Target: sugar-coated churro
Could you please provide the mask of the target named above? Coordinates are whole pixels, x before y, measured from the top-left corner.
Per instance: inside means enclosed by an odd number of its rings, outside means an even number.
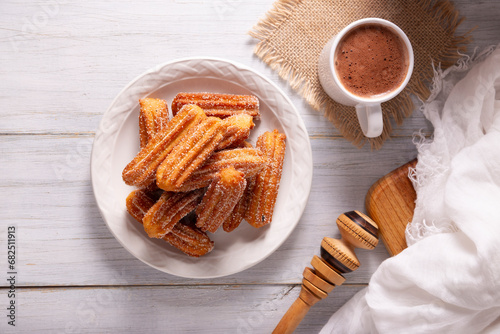
[[[224,128],[221,120],[215,117],[206,117],[204,120],[190,131],[183,141],[178,143],[167,156],[157,169],[156,176],[157,185],[162,189],[169,191],[178,191],[186,179],[190,177],[193,172],[208,159],[222,139],[224,134]],[[187,107],[196,107],[189,104]]]
[[[203,93],[181,93],[177,94],[172,103],[172,112],[174,116],[184,105],[191,104],[195,104],[201,107],[208,116],[213,116],[223,118],[238,114],[247,114],[253,117],[257,118],[260,116],[259,109],[259,101],[257,97],[252,95],[238,95],[201,92]]]
[[[203,121],[207,119],[205,113],[198,107],[192,105],[188,105],[181,110],[167,125],[163,131],[157,133],[148,143],[125,168],[122,173],[122,177],[126,184],[140,187],[148,185],[154,180],[156,171],[165,158],[179,142],[186,140],[190,133]]]
[[[231,232],[239,226],[244,218],[248,207],[251,196],[251,190],[255,181],[256,175],[247,179],[247,184],[244,192],[240,199],[235,206],[233,210],[229,216],[224,222],[222,226],[225,232]]]
[[[140,99],[139,129],[140,141],[140,151],[121,173],[125,184],[140,188],[130,193],[126,200],[127,211],[141,224],[149,237],[163,240],[190,256],[199,257],[213,250],[214,244],[205,232],[215,233],[221,226],[225,232],[232,232],[245,219],[255,228],[271,223],[280,182],[284,159],[286,136],[276,131],[266,132],[259,137],[255,148],[246,141],[255,125],[254,118],[260,117],[258,98],[252,95],[238,95],[207,93],[179,93],[172,102],[173,118],[169,120],[167,103],[163,100],[154,98]]]
[[[195,106],[186,106],[168,123],[166,128],[162,131],[157,133],[148,143],[123,170],[122,177],[126,184],[140,187],[148,185],[154,180],[156,171],[158,167],[177,144],[185,139],[192,130],[198,126],[201,122],[207,118],[203,110]]]
[[[268,159],[267,165],[257,176],[251,191],[252,191],[250,202],[245,218],[253,227],[261,227],[271,222],[280,182],[284,158],[286,143],[285,145],[286,135],[279,133],[276,129],[272,132],[266,132],[260,136],[257,141],[256,148],[260,149]]]
[[[196,190],[191,192],[183,193],[164,192],[159,199],[147,212],[142,220],[145,230],[149,237],[154,238],[163,238],[166,234],[170,233],[175,225],[184,217],[196,208],[203,193],[203,190]]]
[[[246,181],[243,174],[231,167],[222,170],[212,182],[208,188],[200,204],[196,209],[197,219],[196,226],[203,231],[207,231],[214,233],[224,222],[232,212],[235,206],[243,194],[246,186]]]
[[[163,239],[186,254],[195,257],[203,256],[213,250],[214,246],[214,242],[210,240],[207,234],[194,226],[186,225],[179,221],[174,227],[171,232],[163,237]]]
[[[137,221],[142,223],[142,220],[147,211],[154,205],[157,199],[152,197],[151,193],[143,189],[138,189],[133,191],[127,196],[126,201],[126,206],[127,210],[131,216],[135,218]]]
[[[206,234],[194,226],[186,225],[181,221],[175,224],[170,233],[166,234],[163,239],[176,248],[191,256],[198,257],[204,255],[212,250],[214,246],[214,244]],[[142,224],[145,215],[158,199],[156,194],[143,189],[139,189],[131,192],[127,198],[126,202],[127,210],[138,222]]]
[[[232,167],[245,174],[245,178],[252,177],[261,171],[266,164],[266,159],[260,150],[249,147],[247,148],[239,148],[220,151],[215,153],[206,161],[204,165],[197,169],[182,185],[179,189],[181,191],[187,191],[200,188],[207,187],[215,177],[222,169]]]
[[[216,150],[221,150],[228,147],[239,144],[248,138],[251,130],[255,125],[251,116],[244,114],[238,114],[229,117],[223,120],[223,125],[226,129],[223,139],[219,144]]]
[[[139,121],[140,147],[142,148],[147,145],[148,141],[158,132],[161,132],[166,126],[169,120],[167,105],[166,100],[151,98],[139,99],[140,108]]]

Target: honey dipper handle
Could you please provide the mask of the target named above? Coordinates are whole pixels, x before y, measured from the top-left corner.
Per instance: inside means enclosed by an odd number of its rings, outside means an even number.
[[[301,298],[297,298],[282,318],[272,333],[275,334],[288,334],[293,333],[299,324],[305,316],[309,310],[311,306],[305,303]]]

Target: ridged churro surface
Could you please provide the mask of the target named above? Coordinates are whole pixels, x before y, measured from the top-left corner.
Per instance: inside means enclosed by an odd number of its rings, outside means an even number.
[[[126,166],[122,173],[122,178],[126,184],[140,187],[149,185],[154,180],[157,169],[167,156],[177,144],[187,139],[189,133],[193,131],[199,124],[207,118],[203,111],[198,107],[190,105],[182,109],[167,125],[165,129],[155,134],[145,147],[143,147],[133,160]]]
[[[139,99],[140,108],[139,121],[140,147],[142,148],[147,145],[148,141],[158,132],[160,132],[164,130],[169,120],[169,118],[166,100],[151,98]]]
[[[243,194],[246,186],[246,181],[243,173],[238,171],[232,167],[222,170],[212,182],[208,188],[199,206],[196,208],[197,218],[196,226],[203,231],[208,231],[214,234],[217,230],[231,214],[235,206]]]
[[[261,227],[268,224],[272,221],[272,217],[277,196],[281,177],[285,151],[286,143],[285,145],[286,136],[275,129],[273,132],[266,132],[260,136],[257,141],[256,148],[260,149],[268,160],[266,166],[257,176],[251,191],[251,197],[249,206],[245,218],[253,227]]]
[[[207,187],[219,172],[225,168],[232,167],[245,174],[245,178],[252,177],[261,171],[266,164],[266,159],[261,151],[254,148],[249,147],[247,148],[238,148],[229,150],[225,150],[214,153],[205,163],[204,165],[199,168],[184,182],[180,188],[181,191],[187,191],[200,188]]]
[[[223,138],[224,134],[224,128],[220,119],[213,117],[206,117],[184,137],[182,141],[179,141],[169,154],[165,158],[158,168],[156,174],[157,186],[164,190],[171,191],[179,191],[184,181],[190,177],[193,172],[209,158]],[[195,106],[189,105],[186,107],[197,107]]]
[[[224,221],[223,226],[223,230],[226,232],[231,232],[239,226],[244,218],[248,209],[249,203],[251,196],[251,192],[256,176],[254,176],[246,179],[247,183],[245,190],[239,201],[237,203],[228,218]]]
[[[219,144],[216,150],[221,150],[231,146],[235,146],[247,139],[250,135],[250,131],[252,130],[255,125],[251,116],[244,114],[238,114],[229,117],[223,120],[223,125],[225,128],[225,133],[223,139]]]
[[[221,118],[225,118],[237,114],[247,114],[253,117],[257,118],[260,116],[259,109],[259,101],[257,97],[252,95],[238,95],[201,92],[203,93],[181,93],[177,94],[172,103],[172,112],[174,116],[184,105],[191,104],[195,104],[201,107],[208,116],[213,116]]]
[[[261,227],[271,222],[282,172],[285,149],[285,135],[276,131],[266,132],[259,137],[255,148],[246,141],[255,125],[254,118],[259,117],[259,102],[256,96],[207,93],[179,93],[172,103],[173,118],[169,120],[167,103],[163,100],[152,98],[140,99],[139,131],[140,137],[140,151],[121,173],[125,184],[139,188],[130,193],[126,200],[127,211],[141,224],[149,237],[162,239],[190,256],[199,257],[211,251],[215,247],[206,232],[215,233],[221,226],[225,232],[232,232],[245,218],[253,227]]]
[[[203,193],[201,189],[196,191],[185,193],[164,192],[159,199],[147,212],[142,220],[145,230],[149,237],[154,238],[163,238],[166,234],[170,233],[175,225],[184,217],[194,210],[198,204]]]
[[[214,242],[210,240],[210,239],[206,233],[193,226],[182,224],[184,223],[179,222],[174,227],[171,232],[163,237],[163,239],[186,254],[195,257],[203,256],[213,250],[214,246]]]
[[[175,224],[170,233],[166,234],[163,239],[176,248],[191,256],[198,257],[204,255],[212,250],[214,246],[214,244],[205,233],[194,226],[186,225],[181,222]],[[143,219],[146,214],[158,199],[155,193],[151,193],[144,189],[139,189],[131,192],[126,200],[127,211],[141,224],[143,223]]]
[[[150,194],[150,193],[143,189],[138,189],[133,191],[127,196],[126,203],[127,210],[130,215],[135,218],[138,222],[142,223],[142,220],[147,211],[155,204],[156,200]]]

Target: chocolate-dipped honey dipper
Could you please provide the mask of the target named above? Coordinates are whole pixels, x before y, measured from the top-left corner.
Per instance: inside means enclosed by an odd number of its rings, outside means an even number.
[[[342,214],[336,220],[341,236],[340,240],[327,237],[323,238],[321,245],[321,258],[315,255],[311,262],[314,269],[306,267],[303,273],[302,287],[299,296],[283,317],[273,332],[275,334],[292,333],[307,313],[312,305],[324,298],[337,286],[341,285],[346,279],[341,275],[356,270],[360,264],[353,248],[373,249],[378,244],[378,226],[373,220],[361,212],[356,211],[353,211]]]

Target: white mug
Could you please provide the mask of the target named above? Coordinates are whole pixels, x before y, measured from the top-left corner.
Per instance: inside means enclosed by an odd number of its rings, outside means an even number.
[[[390,100],[399,94],[407,84],[411,76],[414,64],[414,58],[412,46],[406,34],[396,25],[389,21],[377,18],[366,18],[354,22],[345,27],[326,44],[321,53],[318,64],[319,78],[322,86],[325,91],[332,99],[341,104],[348,106],[355,106],[358,118],[362,131],[366,137],[377,137],[382,134],[383,126],[383,119],[381,107],[381,103]],[[380,25],[390,29],[394,33],[399,36],[406,48],[408,59],[408,67],[406,75],[404,79],[398,87],[386,93],[369,97],[364,97],[358,96],[350,92],[341,84],[334,66],[334,60],[337,48],[345,35],[357,27],[371,24]]]

